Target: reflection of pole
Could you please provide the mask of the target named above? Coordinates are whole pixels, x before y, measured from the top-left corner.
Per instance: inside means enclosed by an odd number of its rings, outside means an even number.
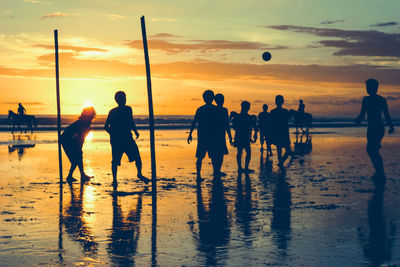
[[[59,259],[62,264],[63,262],[63,228],[62,230],[63,222],[63,190],[62,186],[60,186],[60,190],[59,195],[60,193],[59,208],[59,234],[58,239]]]
[[[58,141],[58,149],[59,167],[59,171],[60,187],[62,191],[63,174],[62,171],[62,160],[61,145],[60,141],[61,129],[61,118],[60,103],[60,99],[59,78],[59,67],[58,48],[58,29],[54,30],[55,50],[55,60],[56,80],[56,86],[57,106],[57,121]]]
[[[154,124],[153,103],[152,96],[151,79],[149,57],[148,53],[147,38],[146,34],[145,19],[143,15],[141,18],[141,23],[143,43],[145,61],[146,67],[147,85],[148,95],[149,117],[150,138],[151,154],[152,181],[152,234],[151,241],[152,245],[151,249],[152,253],[152,267],[157,265],[156,253],[157,249],[157,206],[156,183],[156,169],[155,146]]]

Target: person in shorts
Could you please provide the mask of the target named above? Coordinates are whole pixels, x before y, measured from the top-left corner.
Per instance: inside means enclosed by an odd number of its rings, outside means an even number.
[[[150,180],[142,175],[142,162],[138,147],[132,135],[133,130],[137,139],[139,136],[133,117],[132,108],[126,105],[126,94],[122,91],[118,91],[115,95],[115,100],[119,106],[110,111],[105,122],[105,129],[110,135],[110,141],[112,149],[112,163],[113,185],[117,187],[117,170],[121,163],[121,159],[124,153],[127,155],[130,162],[136,161],[135,162],[137,169],[137,177],[145,183],[147,184]]]
[[[81,182],[85,182],[94,176],[89,176],[84,172],[83,163],[83,152],[82,150],[83,144],[87,135],[90,131],[90,126],[96,114],[96,113],[93,107],[84,108],[78,120],[74,122],[65,129],[60,137],[60,141],[65,152],[67,156],[71,163],[70,171],[67,177],[67,182],[71,183],[77,180],[73,177],[73,173],[77,166],[79,168],[81,176]]]

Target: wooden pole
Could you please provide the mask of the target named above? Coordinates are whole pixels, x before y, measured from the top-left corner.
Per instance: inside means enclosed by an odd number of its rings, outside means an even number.
[[[55,50],[55,61],[56,81],[56,87],[57,107],[57,122],[58,142],[58,148],[59,168],[60,189],[61,191],[62,189],[63,180],[62,159],[62,154],[60,137],[61,135],[61,119],[60,102],[60,98],[59,77],[59,67],[58,46],[58,29],[54,30]]]
[[[146,34],[145,19],[143,15],[141,18],[141,23],[143,43],[145,62],[146,67],[147,85],[148,96],[149,118],[150,138],[151,154],[151,158],[152,180],[152,190],[155,194],[156,190],[156,169],[155,146],[154,122],[153,106],[152,93],[151,80],[150,67],[148,51],[147,40]]]

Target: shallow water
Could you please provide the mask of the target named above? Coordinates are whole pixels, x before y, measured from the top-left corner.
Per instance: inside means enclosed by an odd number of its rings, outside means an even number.
[[[92,140],[87,140],[84,149],[84,162],[87,172],[96,176],[86,184],[75,183],[71,186],[64,184],[60,195],[56,136],[56,132],[42,132],[31,135],[18,135],[14,137],[9,133],[0,133],[0,257],[2,266],[51,265],[152,265],[169,266],[230,265],[237,266],[258,265],[329,266],[400,265],[399,220],[399,185],[400,135],[396,134],[384,137],[382,153],[388,178],[383,198],[375,191],[370,176],[374,172],[365,151],[365,128],[347,128],[343,129],[314,129],[312,152],[299,156],[288,164],[285,177],[279,173],[274,154],[272,166],[260,157],[259,144],[254,144],[251,164],[254,174],[237,176],[234,147],[229,147],[230,154],[225,157],[223,170],[228,175],[220,181],[212,179],[210,162],[206,158],[203,164],[204,183],[198,185],[195,180],[195,142],[189,146],[186,142],[187,133],[183,130],[161,130],[156,132],[158,178],[157,189],[157,202],[154,206],[151,186],[145,186],[135,178],[135,165],[128,163],[125,155],[118,174],[119,180],[118,194],[113,194],[112,179],[110,167],[111,153],[107,135],[101,131],[95,131]],[[150,154],[147,131],[142,131],[138,143],[144,163],[144,173],[150,177]],[[64,176],[68,172],[69,162],[63,155]]]

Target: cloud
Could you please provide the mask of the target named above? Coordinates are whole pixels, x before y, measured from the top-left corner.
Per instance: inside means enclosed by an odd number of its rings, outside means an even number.
[[[23,0],[25,2],[34,3],[38,3],[41,1],[35,0]]]
[[[59,51],[63,51],[67,50],[77,52],[107,52],[107,50],[106,49],[98,48],[87,47],[77,46],[66,45],[63,45],[59,46]],[[32,46],[34,47],[43,48],[47,49],[54,50],[54,45],[40,44],[36,44]]]
[[[210,50],[248,50],[267,49],[271,50],[278,49],[287,49],[287,46],[269,46],[263,43],[259,42],[234,41],[222,40],[191,40],[186,43],[179,43],[162,40],[158,39],[149,40],[149,48],[163,51],[168,53],[173,54],[195,50],[205,51]],[[142,49],[142,40],[134,40],[132,41],[126,41],[125,44],[133,48],[138,49]]]
[[[154,22],[174,22],[178,21],[178,19],[172,18],[151,18],[151,21]]]
[[[114,14],[110,14],[109,16],[108,14],[108,19],[111,20],[117,20],[125,18],[125,16]]]
[[[54,12],[56,13],[46,14],[41,17],[41,19],[54,18],[60,17],[75,16],[80,16],[80,14],[73,14],[61,12]]]
[[[346,20],[340,19],[342,20],[326,20],[319,23],[321,24],[333,24],[338,23],[342,23]]]
[[[290,25],[276,25],[272,26],[261,26],[268,28],[284,31],[290,31],[314,35],[322,37],[330,37],[339,38],[342,40],[322,40],[318,42],[326,47],[339,48],[333,55],[338,56],[368,56],[391,57],[400,57],[400,34],[394,33],[387,33],[374,30],[363,31],[361,30],[347,30],[324,28],[307,27]]]
[[[182,36],[180,36],[167,33],[156,33],[158,34],[150,35],[149,38],[162,38],[160,39],[165,38],[178,38]]]
[[[387,22],[385,23],[381,23],[370,25],[370,27],[382,27],[395,26],[399,24],[396,22]]]

